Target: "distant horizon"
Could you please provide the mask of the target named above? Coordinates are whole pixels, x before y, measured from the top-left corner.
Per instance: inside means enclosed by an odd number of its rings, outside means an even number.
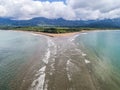
[[[82,19],[74,20],[67,20],[61,17],[57,18],[53,18],[41,17],[36,17],[29,19],[25,19],[25,21],[28,21],[34,19],[41,19],[39,18],[44,19],[55,20],[62,19],[60,20],[71,21],[90,21],[93,20],[91,21],[102,20],[108,20],[119,19],[120,17],[114,18],[108,18],[96,19],[92,19],[86,20]],[[6,19],[18,21],[22,21],[23,20],[24,22],[24,19],[18,20],[19,19],[15,19],[11,17],[0,17],[0,19]]]

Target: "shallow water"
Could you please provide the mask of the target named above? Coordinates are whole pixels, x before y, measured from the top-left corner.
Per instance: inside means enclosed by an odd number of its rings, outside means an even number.
[[[0,90],[119,90],[120,88],[120,67],[119,63],[120,63],[119,57],[120,51],[120,42],[119,44],[120,38],[120,31],[111,31],[91,32],[79,34],[69,37],[61,37],[53,38],[41,35],[26,32],[4,31],[1,30],[0,33]]]
[[[43,57],[43,56],[46,51],[46,49],[45,49],[47,46],[46,38],[42,36],[37,36],[30,33],[21,32],[5,31],[0,31],[0,90],[19,90],[21,87],[21,90],[26,90],[24,89],[28,88],[28,84],[30,84],[30,82],[34,80],[30,79],[34,77],[32,76],[36,73],[35,69],[36,70],[41,66],[38,66],[44,63],[39,59]],[[24,86],[23,84],[24,82]],[[40,47],[42,48],[39,48]]]
[[[88,53],[87,54],[86,58],[91,62],[92,69],[91,67],[91,72],[95,74],[91,75],[93,76],[95,82],[97,82],[96,87],[101,90],[119,90],[120,88],[120,31],[116,31],[118,30],[114,31],[107,31],[93,32],[89,32],[85,34],[81,34],[76,38],[76,42],[78,45],[79,48],[79,45],[83,45],[82,46],[84,53]]]

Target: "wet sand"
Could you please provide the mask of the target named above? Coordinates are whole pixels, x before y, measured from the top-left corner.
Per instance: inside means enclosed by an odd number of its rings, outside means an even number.
[[[11,31],[20,32],[24,32],[31,33],[35,35],[35,34],[38,35],[36,34],[41,35],[42,35],[50,37],[68,37],[73,36],[77,34],[87,32],[87,31],[74,32],[66,33],[61,33],[55,34],[57,33],[51,33],[39,32],[30,31],[18,30],[13,30]]]
[[[37,32],[35,32],[35,34],[39,34],[51,37],[66,37],[75,35],[79,33],[81,32],[78,32],[66,33],[55,34],[49,33]]]
[[[91,64],[86,62],[85,56],[82,52],[76,45],[74,42],[75,37],[81,32],[70,33],[60,34],[53,34],[37,32],[29,32],[32,33],[34,35],[40,35],[47,36],[48,47],[47,51],[44,56],[44,58],[40,58],[40,61],[37,57],[37,60],[35,60],[35,56],[31,62],[26,65],[26,69],[22,71],[20,75],[24,75],[21,77],[18,75],[16,79],[20,77],[20,80],[21,80],[22,77],[24,77],[22,82],[20,81],[22,84],[21,83],[21,87],[18,89],[16,85],[16,89],[19,90],[27,90],[27,88],[29,88],[28,90],[100,90],[95,88],[97,87],[95,84],[94,80],[92,79],[92,75],[90,69],[87,67]],[[36,64],[36,70],[37,70],[35,74],[35,72],[31,72],[33,68],[33,67],[32,63]],[[40,66],[36,63],[39,63],[42,61],[41,65]],[[40,55],[38,53],[42,53],[40,52],[39,51],[36,55]],[[38,47],[36,48],[40,48],[42,47]],[[37,69],[38,68],[39,66],[39,69]],[[15,82],[14,80],[13,83]],[[18,80],[17,82],[19,82]],[[15,90],[14,88],[13,90]],[[28,67],[30,68],[27,68]]]
[[[114,88],[108,89],[105,87],[110,87],[108,83],[103,83],[106,81],[102,81],[101,78],[99,79],[95,73],[94,69],[92,67],[93,62],[88,60],[87,57],[88,55],[83,52],[84,49],[80,49],[82,48],[82,44],[79,45],[79,47],[75,41],[74,41],[77,36],[81,33],[85,34],[90,31],[84,31],[80,32],[70,33],[58,34],[54,34],[38,32],[28,32],[31,34],[37,36],[41,35],[41,36],[46,38],[45,42],[46,41],[48,45],[48,47],[45,47],[45,51],[47,52],[43,53],[37,49],[41,49],[42,45],[42,44],[39,45],[35,48],[39,51],[30,56],[30,62],[29,62],[25,65],[23,67],[15,78],[17,78],[11,82],[11,90],[114,90]]]
[[[78,33],[77,31],[77,33],[57,34],[50,34],[51,36],[56,38],[49,38],[52,43],[49,48],[50,52],[50,54],[48,58],[47,57],[48,63],[47,61],[46,65],[41,68],[40,67],[39,77],[33,82],[31,87],[30,90],[96,90],[96,86],[95,83],[92,78],[90,71],[88,67],[89,63],[86,63],[85,57],[85,54],[83,55],[82,51],[77,47],[73,41],[75,39],[75,35],[79,34]],[[46,34],[44,35],[49,36],[49,34]]]

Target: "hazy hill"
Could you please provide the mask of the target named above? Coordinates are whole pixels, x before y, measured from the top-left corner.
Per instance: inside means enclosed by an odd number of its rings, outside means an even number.
[[[69,20],[65,20],[61,18],[57,19],[49,19],[40,17],[38,18],[34,18],[30,20],[12,20],[8,18],[0,18],[0,26],[61,26],[76,27],[86,27],[101,28],[120,28],[120,18],[112,19],[96,20],[86,20],[88,21],[81,20],[77,20],[73,21]]]

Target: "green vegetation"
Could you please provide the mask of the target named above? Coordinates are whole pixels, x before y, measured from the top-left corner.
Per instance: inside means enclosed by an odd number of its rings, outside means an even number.
[[[0,26],[0,29],[7,30],[16,30],[29,31],[40,32],[53,33],[65,33],[74,32],[78,32],[84,30],[90,31],[91,30],[104,30],[108,28],[94,28],[84,27],[86,28],[82,27],[55,27],[53,26],[49,27],[45,26],[47,27],[40,26],[36,26],[32,27],[33,26],[25,27],[18,27],[4,26]],[[116,28],[109,28],[109,30],[113,30]]]
[[[53,33],[62,33],[73,32],[77,32],[82,30],[78,28],[64,28],[60,27],[62,28],[57,27],[59,28],[46,28],[45,27],[44,32]]]
[[[21,30],[25,31],[23,30],[27,31],[31,31],[40,32],[53,33],[62,33],[75,32],[77,32],[83,30],[79,28],[75,28],[63,27],[37,27],[39,26],[31,27],[11,27],[7,26],[9,27],[0,27],[0,29],[9,30]]]

